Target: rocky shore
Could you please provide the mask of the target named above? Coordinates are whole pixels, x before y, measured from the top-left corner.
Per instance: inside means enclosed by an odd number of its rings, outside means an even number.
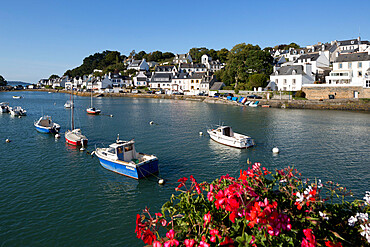
[[[258,99],[259,105],[274,108],[297,109],[305,109],[338,110],[365,111],[370,111],[370,99],[336,99],[314,100],[277,100]],[[222,98],[218,98],[203,96],[172,95],[160,94],[132,93],[95,93],[93,97],[121,97],[144,98],[172,99],[177,100],[183,100],[196,101],[208,103],[225,104],[241,106],[241,104],[227,100]],[[41,89],[32,89],[26,91],[47,91],[63,93],[69,93],[65,90]],[[92,95],[88,92],[74,92],[75,95],[89,97]]]

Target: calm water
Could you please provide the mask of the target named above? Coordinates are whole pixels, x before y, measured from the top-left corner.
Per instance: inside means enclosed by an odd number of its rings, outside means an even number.
[[[370,163],[369,158],[370,114],[357,112],[252,108],[172,100],[116,98],[94,98],[94,104],[106,114],[114,114],[113,119],[106,115],[90,116],[84,112],[90,103],[90,98],[76,97],[76,124],[89,139],[88,151],[92,151],[96,145],[111,144],[119,132],[121,139],[135,138],[137,151],[157,155],[160,161],[160,176],[168,180],[166,186],[158,186],[154,177],[138,181],[115,174],[102,168],[97,159],[66,145],[63,138],[55,140],[53,136],[39,133],[34,129],[33,122],[43,114],[51,115],[54,120],[61,125],[63,133],[70,124],[70,112],[62,107],[69,95],[63,94],[36,92],[2,92],[0,96],[0,102],[7,101],[12,106],[20,105],[28,111],[28,116],[21,118],[13,118],[7,114],[0,116],[0,246],[143,246],[135,237],[135,216],[147,205],[154,213],[173,193],[178,178],[193,174],[198,181],[210,181],[226,173],[237,176],[240,169],[245,169],[248,157],[252,162],[259,162],[271,169],[295,166],[306,178],[318,177],[324,181],[333,180],[342,184],[354,192],[356,198],[362,198],[366,190],[370,190]],[[231,125],[236,132],[248,134],[255,139],[257,147],[246,150],[239,150],[221,145],[210,140],[206,133],[206,128],[219,123]],[[276,146],[282,151],[279,155],[273,155],[271,149]],[[24,95],[23,99],[12,99],[12,95]],[[12,139],[12,143],[5,143],[6,138]],[[156,125],[148,125],[153,120]],[[199,136],[201,130],[205,135]]]

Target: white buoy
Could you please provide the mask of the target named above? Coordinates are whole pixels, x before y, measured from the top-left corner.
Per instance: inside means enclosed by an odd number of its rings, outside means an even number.
[[[4,140],[8,143],[12,141],[9,139]]]
[[[55,140],[56,139],[60,138],[60,134],[56,134],[55,136]]]
[[[113,117],[112,113],[111,115],[108,116]]]
[[[18,116],[18,118],[21,118],[21,116]]]
[[[276,154],[279,153],[279,148],[278,147],[274,147],[272,150],[272,152]]]
[[[203,134],[203,132],[199,132],[199,135],[202,136]]]
[[[158,182],[158,184],[163,185],[165,183],[164,179],[159,179]]]
[[[82,146],[80,149],[80,151],[85,151],[85,148]]]
[[[152,121],[150,121],[149,124],[152,125],[155,123]]]

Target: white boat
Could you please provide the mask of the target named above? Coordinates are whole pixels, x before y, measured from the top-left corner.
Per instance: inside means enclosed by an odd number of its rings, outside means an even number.
[[[64,105],[65,108],[71,108],[73,105],[72,101],[67,101]]]
[[[145,154],[136,152],[134,140],[126,141],[119,140],[119,135],[116,142],[112,144],[107,148],[97,148],[93,153],[98,157],[101,164],[105,169],[115,172],[119,174],[134,178],[139,179],[158,173],[158,158],[153,155]]]
[[[258,105],[259,101],[255,101],[257,102],[252,102],[248,105],[251,107],[258,107]]]
[[[67,130],[65,133],[65,139],[68,144],[76,146],[83,146],[83,147],[87,145],[88,141],[87,137],[82,134],[80,129],[75,129],[74,122],[74,110],[73,95],[71,91],[71,130]]]
[[[0,105],[0,113],[9,113],[9,103],[5,102],[1,102]]]
[[[14,116],[26,116],[26,110],[23,109],[19,106],[15,106],[17,107],[13,107],[9,108],[10,112],[11,115]]]
[[[36,130],[42,133],[58,133],[60,129],[60,125],[56,123],[53,122],[50,116],[44,116],[39,118],[39,120],[34,122],[34,126],[36,127]]]
[[[21,99],[23,97],[21,96],[13,96],[12,95],[13,99]]]
[[[208,129],[207,132],[210,136],[211,139],[222,144],[238,148],[246,148],[251,147],[255,145],[254,140],[249,136],[244,135],[233,132],[232,128],[229,126],[219,126],[218,128],[214,129]]]

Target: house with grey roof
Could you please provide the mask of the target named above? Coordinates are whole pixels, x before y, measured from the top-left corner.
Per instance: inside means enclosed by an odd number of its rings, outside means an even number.
[[[201,64],[195,63],[197,64],[191,63],[183,63],[179,65],[179,71],[184,72],[195,72],[193,73],[205,72],[207,71],[207,67],[203,64]]]
[[[213,84],[215,80],[215,77],[208,72],[198,72],[198,73],[190,71],[189,73],[181,71],[181,72],[173,76],[172,81],[172,90],[175,91],[182,92],[186,95],[199,95],[197,94],[203,93],[207,94],[209,93],[209,89]]]
[[[327,76],[331,70],[329,60],[325,53],[321,51],[318,52],[305,54],[298,57],[294,63],[294,65],[300,65],[311,64],[312,75],[315,77],[315,81],[319,81],[324,82],[325,80],[325,76]]]
[[[213,62],[212,57],[207,54],[203,54],[201,58],[201,63],[205,65],[208,70],[208,71],[213,72],[217,71],[223,68],[225,65],[218,60],[214,61]]]
[[[128,65],[127,70],[132,69],[134,69],[138,71],[147,71],[149,70],[149,66],[145,59],[141,59],[143,60],[131,60],[130,64]]]
[[[139,71],[133,78],[133,83],[135,87],[148,86],[151,78],[151,73],[149,72],[143,71]]]
[[[185,53],[187,54],[175,54],[175,56],[173,60],[173,63],[176,64],[187,63],[191,63],[193,61],[189,53]]]
[[[286,91],[298,91],[302,89],[302,85],[309,84],[313,84],[315,80],[315,77],[312,72],[312,65],[307,63],[308,64],[300,65],[284,66],[278,69],[270,75],[270,81],[276,82],[277,90]]]

